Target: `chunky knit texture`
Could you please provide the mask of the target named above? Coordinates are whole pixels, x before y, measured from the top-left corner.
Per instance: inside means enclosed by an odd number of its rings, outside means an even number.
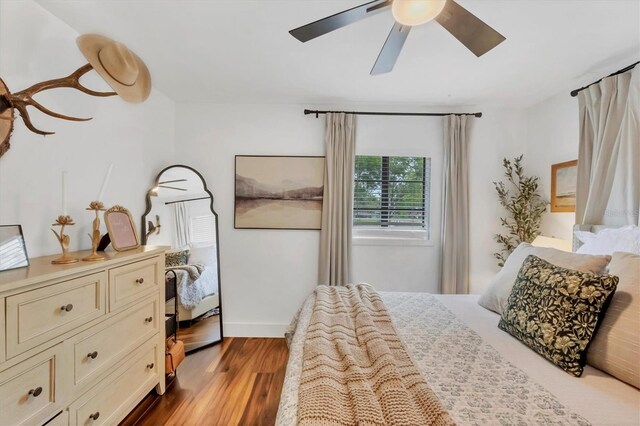
[[[315,291],[315,301],[303,351],[303,366],[299,391],[298,425],[453,425],[452,420],[411,359],[404,344],[398,336],[386,308],[379,295],[368,285],[350,285],[342,287],[319,286]]]

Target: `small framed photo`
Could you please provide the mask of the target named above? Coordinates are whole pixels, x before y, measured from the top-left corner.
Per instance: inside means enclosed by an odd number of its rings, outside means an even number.
[[[551,204],[550,208],[551,212],[575,212],[576,204],[577,172],[577,160],[570,161],[551,165]]]
[[[15,269],[29,266],[29,262],[25,243],[22,231],[21,225],[0,225],[0,271]]]
[[[108,231],[112,246],[117,251],[124,251],[134,249],[140,246],[140,241],[135,229],[135,225],[130,212],[124,207],[116,205],[107,210],[104,215],[105,224]]]

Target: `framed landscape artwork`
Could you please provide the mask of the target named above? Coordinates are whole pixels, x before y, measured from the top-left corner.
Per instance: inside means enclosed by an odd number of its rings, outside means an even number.
[[[576,200],[577,174],[577,160],[561,163],[553,164],[551,170],[551,212],[575,212]]]
[[[235,199],[234,228],[239,229],[284,229],[317,230],[321,229],[325,158],[320,156],[257,156],[237,155],[235,159]]]

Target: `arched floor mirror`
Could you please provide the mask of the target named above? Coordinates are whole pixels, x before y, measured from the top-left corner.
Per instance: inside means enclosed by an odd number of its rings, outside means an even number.
[[[218,228],[218,217],[213,208],[213,197],[200,173],[191,167],[180,165],[173,165],[161,170],[146,197],[146,211],[142,218],[141,238],[144,245],[162,245],[171,246],[171,250],[166,253],[165,272],[166,298],[166,324],[167,338],[175,334],[178,340],[183,341],[187,353],[221,342],[223,337]]]

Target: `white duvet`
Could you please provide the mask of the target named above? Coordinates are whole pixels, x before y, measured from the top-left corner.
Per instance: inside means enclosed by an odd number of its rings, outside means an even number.
[[[478,306],[476,296],[463,295],[447,296],[422,293],[380,293],[399,333],[429,385],[438,396],[458,425],[595,425],[640,425],[640,391],[587,365],[582,378],[576,378],[564,372],[497,327],[499,315]],[[297,420],[297,394],[302,366],[302,352],[305,332],[310,318],[308,300],[301,311],[290,345],[290,355],[276,424],[282,426],[295,425]]]
[[[177,281],[177,286],[178,302],[186,309],[190,310],[195,308],[204,298],[217,292],[218,290],[217,270],[213,267],[198,265],[187,265],[184,267],[171,268],[176,273]]]

